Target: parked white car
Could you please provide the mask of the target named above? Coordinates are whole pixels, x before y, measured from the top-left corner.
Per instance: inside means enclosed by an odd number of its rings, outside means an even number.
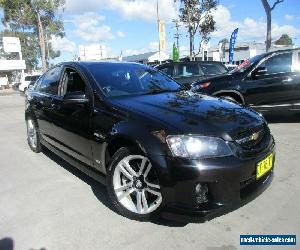
[[[22,77],[21,80],[19,87],[19,89],[21,92],[25,92],[30,84],[36,81],[40,76],[41,75],[26,75]]]

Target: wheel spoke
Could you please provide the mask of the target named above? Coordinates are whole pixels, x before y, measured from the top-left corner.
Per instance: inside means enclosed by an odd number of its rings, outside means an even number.
[[[124,191],[125,190],[132,186],[132,182],[129,182],[127,183],[122,186],[118,187],[114,189],[116,193],[117,192]]]
[[[132,180],[133,178],[133,176],[137,176],[137,173],[133,170],[129,164],[129,162],[125,161],[121,161],[123,162],[120,162],[118,166],[120,170],[128,179]]]
[[[130,188],[130,189],[125,192],[124,192],[119,195],[118,194],[118,198],[120,201],[124,198],[128,196],[133,192],[136,190],[134,188]]]
[[[139,173],[138,171],[138,176],[142,175],[143,172],[148,162],[148,159],[147,158],[143,158],[140,168]]]
[[[150,171],[152,167],[152,163],[151,165],[150,161],[146,169],[144,174],[144,178],[146,178]]]
[[[148,182],[145,180],[145,182],[148,186],[148,187],[156,189],[158,189],[159,191],[160,187],[159,185]]]
[[[144,189],[147,191],[148,191],[148,192],[160,197],[161,195],[161,193],[153,190],[149,188]]]
[[[136,198],[137,204],[136,209],[137,207],[137,212],[140,213],[141,213],[143,208],[142,207],[142,193],[141,192],[137,192]]]
[[[145,212],[147,212],[148,208],[148,205],[145,193],[144,189],[142,192],[142,204]]]

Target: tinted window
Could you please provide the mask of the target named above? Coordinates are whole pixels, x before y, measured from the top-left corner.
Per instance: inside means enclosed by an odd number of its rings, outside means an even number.
[[[173,76],[174,72],[174,67],[172,66],[165,66],[161,68],[158,69],[169,76]]]
[[[204,75],[213,75],[222,74],[227,72],[228,71],[221,66],[213,64],[203,64],[203,65],[201,64],[200,66],[202,70],[204,73]]]
[[[151,92],[158,91],[156,92],[165,91],[175,91],[179,89],[180,85],[168,77],[158,71],[142,65],[134,64],[126,64],[114,63],[100,64],[95,63],[88,66],[90,71],[97,81],[103,90],[106,95],[110,97],[119,96],[132,95],[147,94]]]
[[[60,78],[61,68],[62,67],[56,67],[52,69],[51,69],[47,72],[45,74],[41,83],[37,86],[37,90],[41,92],[56,95],[58,94],[58,87]]]
[[[267,71],[267,74],[281,73],[286,72],[291,72],[292,68],[292,53],[285,53],[277,55],[276,55],[268,59],[259,66],[266,67]]]
[[[24,80],[27,81],[31,81],[31,76],[26,76]]]
[[[190,64],[179,64],[178,67],[178,76],[183,77],[187,77],[197,75],[201,74],[199,72],[199,68],[197,63],[193,64],[189,63]]]

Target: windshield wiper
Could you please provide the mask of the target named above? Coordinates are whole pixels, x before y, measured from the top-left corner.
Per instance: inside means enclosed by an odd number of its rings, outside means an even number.
[[[142,95],[146,95],[157,94],[167,92],[173,92],[176,90],[166,89],[155,89],[153,90],[152,90],[148,92],[142,94]]]

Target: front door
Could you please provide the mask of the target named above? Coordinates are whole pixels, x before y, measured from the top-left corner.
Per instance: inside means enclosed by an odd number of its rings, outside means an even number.
[[[55,135],[53,128],[53,107],[52,102],[53,98],[57,97],[58,93],[58,88],[60,79],[61,71],[61,67],[58,66],[53,68],[46,72],[44,76],[40,78],[36,84],[33,99],[32,101],[34,106],[36,117],[38,122],[39,130],[43,139],[49,143],[53,144],[53,139]]]
[[[76,69],[65,67],[60,88],[60,96],[56,98],[53,98],[53,106],[55,110],[55,116],[53,120],[53,124],[56,135],[57,145],[61,150],[80,161],[91,166],[92,162],[91,137],[91,125],[92,99],[90,94],[91,90],[89,88],[88,82],[84,80],[83,76]],[[86,95],[86,97],[90,99],[90,104],[69,104],[64,102],[64,95],[69,94],[76,93],[81,92]]]
[[[246,90],[245,98],[247,103],[251,106],[259,107],[262,106],[270,108],[275,107],[284,107],[290,103],[290,96],[291,84],[290,80],[292,75],[292,52],[285,52],[283,53],[275,54],[275,55],[267,59],[258,65],[259,67],[263,67],[266,69],[266,73],[257,77],[253,78],[250,76],[247,77],[243,83]]]

